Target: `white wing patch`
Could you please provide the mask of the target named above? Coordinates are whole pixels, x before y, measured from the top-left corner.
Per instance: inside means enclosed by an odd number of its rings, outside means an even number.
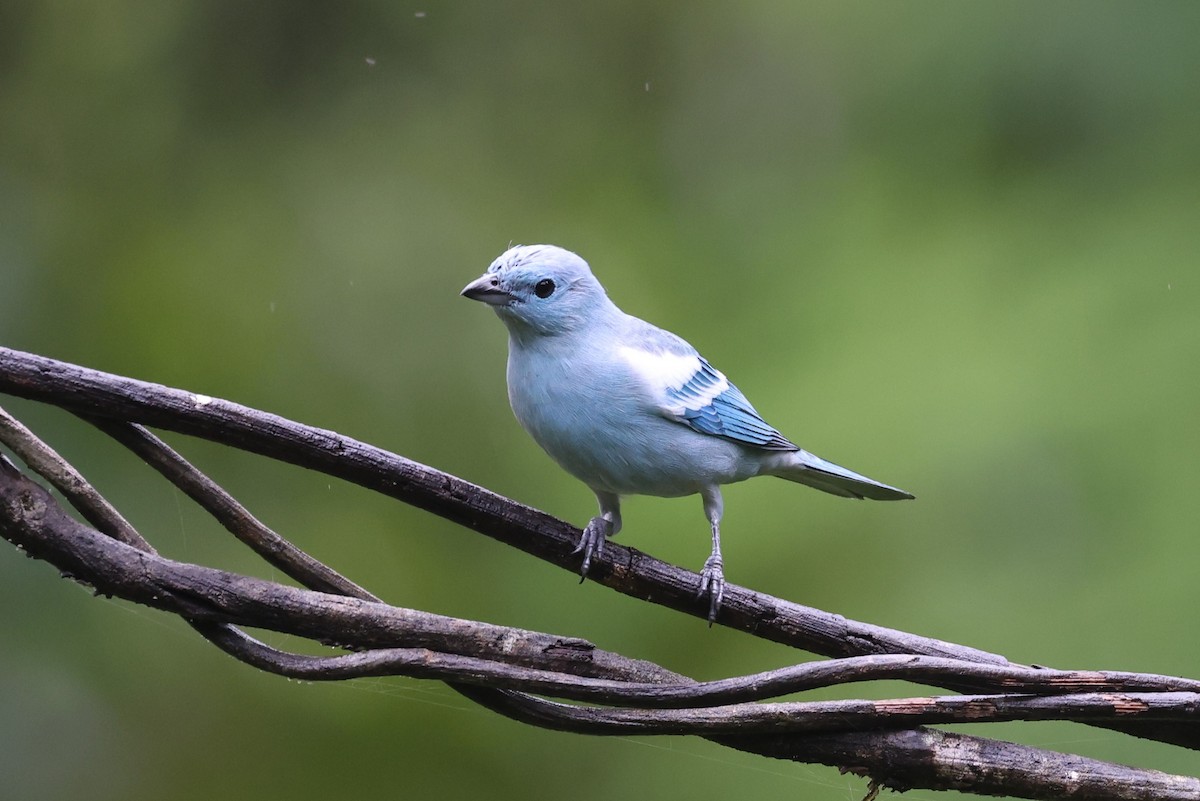
[[[619,349],[619,353],[633,369],[662,405],[663,411],[674,418],[683,418],[685,411],[694,411],[709,405],[716,397],[728,390],[730,385],[724,375],[710,367],[717,380],[708,383],[683,397],[676,394],[702,371],[704,366],[698,355],[648,351],[627,346]]]
[[[662,414],[700,433],[767,450],[796,451],[798,447],[765,422],[745,397],[725,376],[696,354],[682,354],[650,351],[624,346],[619,352],[655,399]]]

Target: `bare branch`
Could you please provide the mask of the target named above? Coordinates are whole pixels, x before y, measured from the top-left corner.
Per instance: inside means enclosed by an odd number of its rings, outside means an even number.
[[[886,770],[868,772],[878,783],[894,789],[923,787],[981,794],[1074,801],[1104,801],[1109,798],[1130,801],[1162,801],[1200,798],[1200,781],[1151,770],[1131,772],[1125,767],[1073,755],[1054,754],[1050,761],[1042,764],[1040,754],[1011,749],[1012,743],[926,728],[890,732],[837,734],[806,738],[806,759],[824,764],[836,764],[837,755],[855,747],[863,737],[873,736],[890,758]],[[757,752],[768,754],[777,746],[776,756],[791,758],[794,746],[790,737],[783,735],[756,740]]]
[[[877,730],[935,724],[1054,720],[1088,721],[1126,714],[1149,720],[1174,720],[1194,718],[1200,696],[1195,693],[1094,693],[1059,696],[995,695],[953,696],[891,699],[883,701],[849,700],[732,705],[698,709],[658,710],[583,707],[546,701],[540,702],[540,726],[579,733],[613,735],[664,734],[740,735],[784,732],[805,733]]]
[[[605,675],[604,654],[585,641],[476,622],[342,596],[284,586],[261,579],[171,560],[109,539],[72,518],[40,487],[18,476],[9,475],[0,482],[0,505],[4,506],[3,535],[32,555],[47,560],[72,577],[88,583],[100,594],[117,596],[194,620],[266,628],[323,642],[360,648],[419,647],[483,657],[514,664],[530,664],[593,676]]]
[[[100,530],[120,541],[143,550],[153,552],[153,548],[114,507],[110,504],[59,454],[36,438],[28,429],[0,407],[0,442],[7,446],[31,468],[58,489],[86,519]]]
[[[131,450],[207,511],[229,531],[274,567],[311,588],[373,601],[380,599],[304,552],[263,524],[226,491],[197,469],[160,439],[139,425],[99,417],[85,416],[87,420]]]
[[[396,675],[444,680],[553,696],[566,699],[647,709],[691,709],[739,704],[847,682],[874,680],[915,680],[945,672],[965,676],[988,668],[961,662],[903,655],[848,658],[800,665],[759,674],[699,683],[664,671],[659,682],[603,679],[507,664],[492,660],[415,648],[385,648],[327,657],[291,654],[244,637],[215,641],[218,646],[257,668],[297,679],[317,681]],[[926,701],[934,704],[928,711],[961,717],[963,722],[997,721],[1014,709],[1019,719],[1079,719],[1137,712],[1142,697],[1146,695],[1146,717],[1191,717],[1195,711],[1186,705],[1200,696],[1195,690],[1136,693],[1130,686],[1168,685],[1175,680],[1147,675],[1130,682],[1102,680],[1098,675],[1079,672],[1070,680],[1049,679],[1051,687],[1062,688],[1063,696],[1002,695],[999,699],[1030,699],[1028,718],[1020,706],[986,708],[992,695],[848,703],[878,705],[877,716],[911,714]],[[1016,679],[1032,692],[1045,692],[1046,684]],[[874,728],[873,720],[860,725],[848,721],[843,728]],[[1059,698],[1063,706],[1052,714],[1049,698]],[[1100,688],[1106,692],[1077,693],[1080,686]],[[678,719],[666,716],[644,719],[663,723]],[[805,715],[805,706],[795,706],[790,714]],[[961,707],[962,699],[973,699],[974,708]]]
[[[249,661],[280,660],[280,653],[216,622],[229,620],[328,640],[330,635],[364,644],[419,641],[451,649],[468,650],[516,665],[531,664],[561,672],[646,682],[686,680],[654,665],[609,654],[580,641],[442,617],[305,590],[172,561],[119,543],[73,520],[43,491],[7,464],[0,471],[0,534],[73,574],[94,582],[97,589],[185,615],[227,651]],[[903,734],[904,751],[895,750],[896,734],[876,731],[815,737],[795,734],[720,736],[715,739],[734,748],[786,758],[822,762],[862,772],[893,788],[967,789],[976,792],[1002,792],[1034,798],[1056,798],[1069,792],[1081,792],[1077,797],[1101,799],[1149,798],[1170,799],[1200,798],[1200,781],[1105,763],[1019,745],[916,729]],[[520,720],[562,729],[555,716],[563,707],[512,691],[468,686],[459,681],[454,687],[479,703]],[[968,753],[983,753],[987,748],[994,751],[983,764],[993,766],[968,782],[962,763]],[[1032,789],[1019,792],[1019,783],[995,781],[992,770],[998,765],[1023,765],[1022,781]],[[1160,794],[1151,796],[1131,792],[1129,787],[1152,787]]]
[[[573,553],[580,534],[577,528],[463,480],[348,437],[211,397],[119,376],[0,347],[0,390],[46,402],[89,416],[123,419],[197,436],[247,450],[334,476],[423,508],[574,572],[578,556]],[[1013,664],[998,654],[853,620],[730,584],[717,622],[762,637],[829,657],[892,653],[918,654],[1002,665]],[[699,576],[617,543],[607,543],[603,558],[594,562],[588,577],[625,594],[706,618],[707,606],[695,598]],[[1191,727],[1119,723],[1119,730],[1192,748],[1200,747],[1200,735]],[[1005,691],[1004,687],[959,684],[948,680],[938,686],[965,692]]]
[[[324,680],[383,675],[441,678],[470,699],[526,723],[594,734],[691,733],[759,754],[836,765],[893,788],[920,787],[1045,798],[1200,798],[1200,782],[977,737],[943,734],[917,724],[972,721],[1065,719],[1091,721],[1111,728],[1196,747],[1199,681],[1119,672],[1057,671],[1010,664],[995,654],[854,621],[735,587],[721,622],[816,652],[859,656],[701,684],[653,664],[600,650],[586,641],[390,607],[262,525],[230,495],[133,420],[205,437],[328,473],[407,501],[573,570],[577,529],[473,485],[357,441],[230,403],[0,348],[0,390],[61,405],[88,419],[140,455],[272,564],[318,593],[158,557],[132,527],[114,523],[108,504],[70,466],[16,421],[0,423],[0,439],[30,464],[38,463],[88,520],[119,542],[77,522],[0,456],[0,534],[98,590],[179,614],[215,645],[246,664],[285,675]],[[694,614],[705,614],[693,598],[696,576],[615,543],[595,572],[607,586]],[[964,696],[865,701],[749,703],[815,686],[880,679],[901,679],[975,693]],[[234,624],[272,629],[361,650],[318,658],[274,650],[235,628]],[[636,707],[627,709],[570,706],[531,696],[532,692],[580,701]]]
[[[578,528],[456,477],[348,437],[223,400],[98,371],[0,347],[0,391],[62,407],[89,416],[113,418],[192,435],[325,473],[414,505],[576,573],[579,557],[573,553],[580,535]],[[914,653],[996,664],[1010,664],[1004,657],[984,651],[857,621],[727,583],[718,623],[825,656],[850,656],[877,653]],[[695,599],[699,576],[616,542],[606,543],[603,557],[594,559],[588,578],[625,594],[707,619],[708,605]]]

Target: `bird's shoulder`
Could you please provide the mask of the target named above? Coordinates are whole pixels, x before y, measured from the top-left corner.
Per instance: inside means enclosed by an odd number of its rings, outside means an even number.
[[[678,356],[699,356],[698,351],[687,341],[675,334],[631,315],[625,315],[619,324],[620,339],[623,345],[630,348]]]
[[[612,354],[643,385],[658,399],[671,389],[680,387],[703,369],[704,361],[695,348],[678,336],[638,318],[626,315],[620,325],[612,342]]]

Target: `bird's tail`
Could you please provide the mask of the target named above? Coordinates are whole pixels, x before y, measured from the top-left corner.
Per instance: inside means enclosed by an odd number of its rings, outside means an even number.
[[[764,466],[763,473],[807,485],[826,492],[844,497],[879,500],[899,500],[915,498],[912,494],[861,475],[802,450],[779,452],[775,460]]]

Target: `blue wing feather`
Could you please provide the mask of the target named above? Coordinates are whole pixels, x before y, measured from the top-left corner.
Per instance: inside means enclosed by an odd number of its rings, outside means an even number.
[[[679,388],[668,388],[666,393],[669,400],[683,406],[682,422],[698,432],[769,450],[800,450],[797,446],[764,421],[740,390],[730,383],[705,360],[699,357],[700,369]],[[728,387],[714,397],[711,392],[723,382]],[[702,405],[697,405],[706,398],[712,398]]]

